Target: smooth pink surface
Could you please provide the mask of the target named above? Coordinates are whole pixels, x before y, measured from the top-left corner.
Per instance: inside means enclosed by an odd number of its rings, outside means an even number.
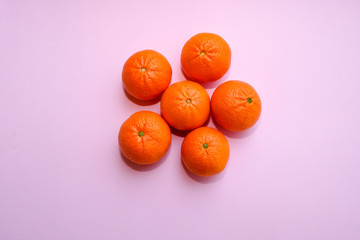
[[[31,1],[5,0],[0,2],[0,201],[0,240],[159,239],[326,240],[360,240],[360,126],[360,1],[181,1],[174,3],[167,1]],[[231,79],[243,80],[253,85],[262,98],[263,110],[260,122],[251,130],[242,134],[226,133],[231,147],[231,156],[225,172],[214,178],[204,181],[188,175],[180,162],[180,147],[183,137],[179,131],[175,134],[168,154],[159,164],[146,168],[135,167],[121,158],[117,141],[118,129],[128,116],[138,110],[151,110],[159,113],[159,103],[142,106],[130,100],[123,92],[121,78],[122,65],[130,55],[142,49],[154,49],[165,55],[173,67],[173,83],[184,79],[180,69],[180,55],[183,44],[192,36],[200,32],[213,32],[222,36],[232,48],[232,64],[230,70],[222,80],[206,86],[210,95],[219,83]],[[211,120],[207,126],[215,126]]]

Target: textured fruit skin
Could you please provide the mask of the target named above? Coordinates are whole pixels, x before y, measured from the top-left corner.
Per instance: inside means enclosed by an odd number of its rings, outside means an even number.
[[[131,115],[122,125],[119,132],[118,139],[121,151],[127,159],[135,163],[143,165],[144,164],[151,164],[157,162],[165,155],[169,148],[171,141],[171,132],[169,127],[162,117],[158,114],[150,111],[140,111]],[[139,134],[142,130],[144,136],[140,137]]]
[[[132,55],[125,63],[123,69],[122,75],[123,85],[126,91],[132,96],[138,99],[143,100],[149,100],[155,98],[161,94],[169,85],[171,81],[172,69],[169,63],[165,57],[161,54],[153,50],[143,50]],[[141,70],[145,67],[145,71]]]
[[[228,130],[233,131],[242,131],[247,129],[251,127],[256,123],[260,116],[262,107],[261,101],[259,96],[255,89],[251,85],[247,83],[242,81],[233,80],[225,82],[217,87],[214,92],[211,98],[211,107],[212,115],[218,124]],[[247,102],[249,97],[251,99],[251,103]]]
[[[231,50],[227,42],[217,34],[209,33],[199,33],[188,40],[185,44],[182,50],[181,57],[181,62],[182,68],[184,72],[191,80],[199,82],[212,82],[217,80],[221,78],[228,70],[230,66],[231,60]]]
[[[229,144],[226,138],[222,133],[217,130],[213,128],[207,127],[201,127],[194,130],[187,135],[183,141],[181,148],[181,152],[182,160],[186,168],[191,172],[199,176],[203,176],[203,177],[215,175],[221,172],[226,166],[230,153],[230,149]],[[207,143],[207,147],[205,150],[202,144]]]
[[[169,125],[179,130],[190,130],[198,127],[204,124],[209,117],[210,111],[210,98],[206,90],[199,84],[195,82],[189,81],[181,81],[173,84],[169,87],[166,90],[163,94],[161,100],[161,113],[162,115]],[[187,99],[191,101],[190,103],[187,103]]]

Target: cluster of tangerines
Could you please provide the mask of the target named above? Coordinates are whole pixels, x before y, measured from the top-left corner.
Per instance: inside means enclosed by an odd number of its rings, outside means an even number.
[[[135,53],[124,64],[122,75],[123,85],[126,91],[136,99],[145,100],[154,99],[162,94],[160,103],[161,115],[150,111],[139,111],[130,116],[122,125],[120,129],[118,139],[121,151],[126,158],[137,164],[152,164],[160,160],[168,151],[171,141],[171,131],[169,125],[177,130],[190,131],[183,140],[181,148],[181,158],[186,168],[191,172],[200,176],[210,176],[220,173],[225,167],[228,161],[230,150],[229,144],[225,136],[219,131],[210,127],[202,127],[211,114],[217,123],[224,128],[231,131],[243,131],[254,125],[260,116],[261,112],[261,102],[259,96],[253,87],[247,83],[240,81],[227,81],[217,87],[212,95],[211,100],[206,90],[201,84],[218,80],[228,71],[231,61],[231,51],[227,42],[218,35],[210,33],[200,33],[189,39],[184,45],[181,55],[181,63],[184,74],[188,80],[177,82],[171,85],[172,68],[166,58],[158,52],[151,50],[146,50]]]

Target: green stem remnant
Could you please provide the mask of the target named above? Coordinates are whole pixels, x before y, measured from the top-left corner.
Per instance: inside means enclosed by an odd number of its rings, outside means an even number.
[[[145,132],[141,131],[139,133],[138,131],[138,136],[141,137],[145,134],[143,133]]]
[[[204,149],[207,149],[208,148],[208,144],[206,143],[204,143],[203,146]]]
[[[186,103],[190,104],[188,103],[191,103],[191,99],[187,99],[186,102]]]
[[[248,97],[247,100],[247,101],[249,104],[252,103],[252,99]]]

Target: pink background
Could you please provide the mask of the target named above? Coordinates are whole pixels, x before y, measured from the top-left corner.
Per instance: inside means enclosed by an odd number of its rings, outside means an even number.
[[[0,240],[166,239],[319,240],[360,240],[360,126],[360,1],[349,1],[180,1],[171,3],[163,1],[28,1],[6,0],[0,2],[0,120]],[[176,132],[168,153],[161,162],[151,167],[140,168],[121,159],[117,141],[118,131],[123,121],[131,114],[139,110],[151,110],[159,113],[159,102],[142,105],[129,99],[123,92],[121,78],[122,67],[127,58],[136,51],[147,49],[157,50],[166,56],[173,68],[172,83],[184,79],[180,69],[180,55],[183,43],[198,32],[213,32],[222,36],[232,48],[232,64],[230,70],[222,80],[206,86],[210,95],[219,83],[231,79],[243,80],[253,85],[262,98],[263,110],[260,122],[250,131],[240,134],[225,133],[231,145],[231,155],[226,170],[217,177],[202,180],[188,174],[180,162],[180,147],[184,134]],[[207,126],[214,126],[211,119]]]

